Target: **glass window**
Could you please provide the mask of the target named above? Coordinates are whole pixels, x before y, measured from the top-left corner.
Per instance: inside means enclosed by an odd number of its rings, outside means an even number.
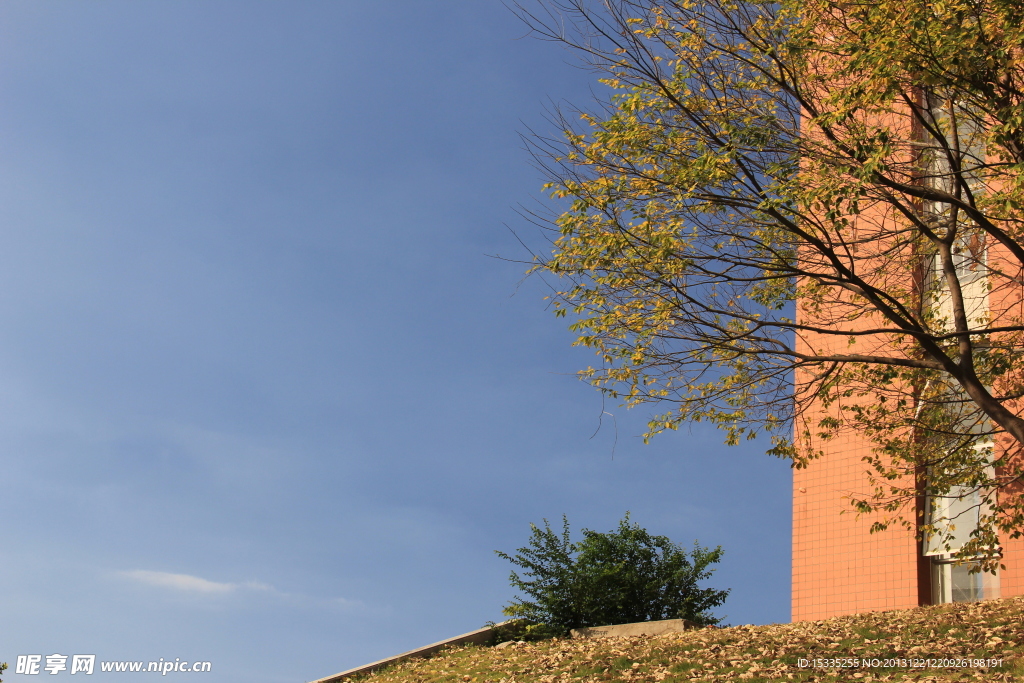
[[[996,578],[979,572],[970,573],[975,564],[971,563],[956,564],[946,558],[934,558],[932,566],[933,603],[939,603],[980,601],[986,597],[986,583],[993,584]]]
[[[925,540],[924,555],[929,556],[942,555],[958,551],[971,538],[971,534],[978,528],[982,503],[980,493],[976,490],[970,490],[965,487],[953,487],[945,496],[931,496],[930,509],[930,522],[935,528],[936,533]]]

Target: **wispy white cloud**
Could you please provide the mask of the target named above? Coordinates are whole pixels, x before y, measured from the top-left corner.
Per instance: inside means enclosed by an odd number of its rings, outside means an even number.
[[[362,601],[343,598],[334,598],[326,601],[329,606],[340,607],[346,610],[350,610],[361,609],[365,607],[365,605]]]
[[[152,586],[186,592],[210,594],[225,594],[241,589],[268,591],[274,590],[272,586],[254,581],[239,583],[216,582],[192,575],[145,570],[119,571],[118,576],[140,583]]]
[[[114,573],[118,578],[149,586],[188,593],[211,595],[225,595],[235,593],[259,593],[268,597],[298,605],[340,608],[346,611],[360,610],[366,607],[362,601],[343,598],[316,598],[296,593],[284,592],[267,583],[253,580],[242,582],[216,582],[193,575],[147,570],[133,570]]]
[[[263,582],[253,581],[247,581],[239,585],[244,588],[261,591],[275,592],[276,593],[280,592],[272,586]],[[234,585],[233,583],[228,585]]]

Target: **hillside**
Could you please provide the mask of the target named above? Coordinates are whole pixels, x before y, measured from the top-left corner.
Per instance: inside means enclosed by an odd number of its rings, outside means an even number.
[[[647,637],[545,641],[533,643],[511,643],[496,647],[463,646],[425,660],[408,661],[360,679],[360,683],[578,683],[614,681],[639,682],[741,681],[752,683],[763,681],[1024,681],[1024,597],[975,603],[957,603],[906,610],[870,613],[812,622],[762,626],[740,626]],[[832,660],[842,658],[846,668],[799,667],[799,660]],[[1003,662],[955,662],[953,667],[948,660],[997,659]],[[863,660],[880,660],[864,667]]]

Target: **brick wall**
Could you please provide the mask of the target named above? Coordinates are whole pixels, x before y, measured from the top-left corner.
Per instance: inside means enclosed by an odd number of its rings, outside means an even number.
[[[869,445],[855,436],[830,441],[826,458],[812,462],[808,468],[794,471],[792,620],[820,619],[838,615],[877,610],[908,608],[919,605],[917,544],[912,533],[897,526],[872,534],[869,530],[874,517],[866,515],[857,516],[846,496],[863,492],[867,484],[866,465],[861,458],[869,452]]]

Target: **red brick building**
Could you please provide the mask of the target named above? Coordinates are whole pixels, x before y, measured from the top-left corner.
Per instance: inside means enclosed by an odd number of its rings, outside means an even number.
[[[913,533],[897,527],[873,534],[869,533],[871,519],[857,518],[845,496],[866,488],[865,464],[861,459],[871,449],[867,441],[850,438],[831,445],[827,457],[802,470],[795,470],[793,486],[793,549],[792,620],[810,620],[851,613],[912,607],[946,601],[1016,596],[1024,594],[1024,539],[1003,541],[1003,570],[996,575],[967,574],[966,567],[953,567],[940,555],[926,557],[922,543],[916,540]]]
[[[843,614],[914,607],[918,605],[1024,595],[1024,539],[1002,539],[1004,568],[997,575],[969,573],[967,565],[954,565],[947,554],[916,539],[914,532],[894,525],[885,531],[869,533],[873,517],[856,514],[848,497],[863,494],[868,487],[868,464],[862,459],[871,453],[871,441],[852,433],[828,442],[815,444],[827,455],[793,472],[792,620],[815,620]],[[826,348],[831,342],[819,338],[803,339],[803,343]],[[812,422],[820,417],[811,414]]]
[[[856,514],[849,498],[863,498],[870,487],[866,456],[872,455],[873,443],[865,436],[849,432],[835,439],[810,444],[825,455],[793,473],[792,620],[811,620],[858,612],[907,608],[927,604],[1024,595],[1024,539],[1001,539],[1003,568],[996,574],[969,573],[969,566],[953,564],[948,550],[959,548],[976,526],[981,497],[945,500],[933,511],[920,499],[904,518],[945,514],[947,519],[969,520],[949,527],[949,534],[960,537],[950,545],[916,539],[915,532],[893,524],[886,530],[870,534],[873,516]],[[975,192],[985,192],[969,166],[986,164],[983,123],[969,116],[952,116],[950,99],[924,94],[920,106],[931,117],[932,129],[945,131],[945,142],[927,138],[908,110],[893,112],[889,126],[917,142],[907,146],[908,164],[920,169],[922,182],[951,193],[952,182],[966,183]],[[1019,279],[1003,278],[997,287],[990,273],[1015,272],[1020,267],[996,244],[974,233],[965,221],[960,249],[952,264],[960,283],[969,320],[995,327],[1024,320],[1024,292]],[[878,277],[901,277],[885,267],[894,216],[880,203],[849,219],[853,238],[852,252],[857,252],[857,234],[860,229],[862,252],[852,258],[867,271],[884,273]],[[798,334],[798,350],[807,354],[852,352],[875,354],[884,342],[867,335],[850,339],[810,332]],[[917,285],[939,320],[952,320],[952,309],[936,263],[923,258],[912,276],[927,284],[929,276],[937,286]],[[819,308],[797,313],[810,328],[828,327],[830,316],[843,321],[843,313],[857,305],[852,301],[837,300],[824,315]],[[815,426],[825,417],[837,417],[816,403],[805,417]],[[924,202],[919,209],[930,216],[949,215],[948,205]],[[883,327],[868,316],[851,323],[865,330]],[[953,166],[947,156],[951,147],[958,156]],[[884,236],[873,242],[871,234]],[[962,169],[955,177],[953,167]]]

